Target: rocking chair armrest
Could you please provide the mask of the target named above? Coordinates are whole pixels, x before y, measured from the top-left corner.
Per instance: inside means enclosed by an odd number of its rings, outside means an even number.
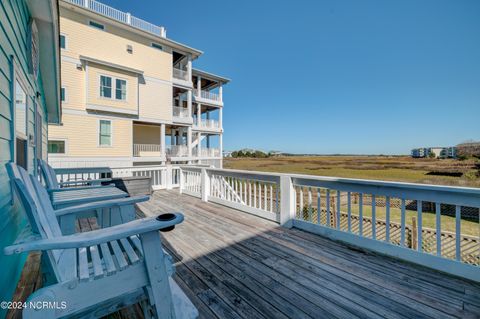
[[[69,181],[59,182],[57,183],[61,186],[66,185],[76,184],[91,183],[97,183],[108,182],[112,180],[109,178],[102,178],[100,179],[95,179],[79,180]]]
[[[110,187],[115,187],[115,185],[113,184],[108,184],[106,185],[95,185],[79,186],[75,186],[62,188],[52,189],[48,189],[48,192],[51,193],[58,192],[62,192],[76,190],[92,189]]]
[[[144,202],[149,200],[149,196],[132,196],[134,197],[129,197],[98,201],[77,205],[55,210],[56,217],[72,214],[74,214],[86,211],[105,208],[118,207],[128,205],[132,205],[137,203]]]
[[[114,226],[107,228],[95,230],[83,233],[78,233],[71,235],[38,240],[28,242],[9,246],[4,248],[4,255],[18,254],[23,252],[39,250],[46,251],[60,249],[67,249],[87,247],[125,238],[132,236],[156,231],[173,226],[180,223],[185,219],[182,213],[174,213],[174,218],[168,221],[160,221],[153,217],[135,220],[127,223]]]

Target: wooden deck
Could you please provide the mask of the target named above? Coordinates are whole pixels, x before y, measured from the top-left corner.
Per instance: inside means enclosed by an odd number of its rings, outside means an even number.
[[[181,195],[176,191],[160,191],[154,193],[152,200],[140,205],[147,215],[154,216],[165,212],[182,211],[186,220],[172,232],[164,234],[165,244],[177,263],[176,280],[198,308],[203,318],[407,318],[480,318],[480,285],[462,280],[423,268],[346,246],[300,230],[280,228],[278,224],[219,205],[203,202],[191,196]]]
[[[280,228],[278,224],[223,206],[203,201],[174,191],[156,191],[150,201],[140,205],[145,215],[154,216],[166,212],[179,211],[184,213],[185,221],[172,232],[163,233],[165,246],[177,262],[175,279],[199,310],[201,318],[461,318],[480,318],[480,285],[392,259],[356,249],[300,230]],[[39,286],[38,275],[38,254],[33,254],[25,267],[17,294],[17,300],[23,299]],[[111,318],[137,318],[142,316],[139,307],[130,307],[108,317]],[[87,220],[79,226],[84,230],[96,227]],[[19,312],[11,312],[8,317],[19,317]]]

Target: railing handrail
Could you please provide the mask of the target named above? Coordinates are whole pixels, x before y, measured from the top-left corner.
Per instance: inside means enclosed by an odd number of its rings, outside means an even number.
[[[217,101],[221,101],[220,96],[218,93],[216,93],[204,90],[200,90],[200,97],[206,99]],[[193,91],[195,96],[198,96],[198,89],[194,89]]]
[[[165,28],[162,26],[158,26],[144,20],[131,15],[130,13],[124,12],[117,9],[94,0],[62,0],[64,1],[81,7],[107,17],[115,20],[132,26],[136,28],[153,34],[165,38],[166,36]]]

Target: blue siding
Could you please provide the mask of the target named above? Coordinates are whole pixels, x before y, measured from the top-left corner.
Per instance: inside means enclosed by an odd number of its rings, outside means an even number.
[[[28,134],[35,134],[34,109],[33,99],[37,91],[43,94],[42,85],[35,80],[28,72],[27,50],[28,30],[30,15],[24,0],[1,0],[0,5],[0,138],[0,267],[0,301],[10,300],[20,275],[26,255],[4,256],[1,252],[5,246],[12,244],[26,223],[25,216],[18,204],[11,201],[11,189],[4,165],[12,160],[14,155],[10,153],[11,133],[10,124],[12,120],[12,112],[11,71],[10,56],[13,55],[20,69],[20,75],[28,85],[27,92],[29,105],[28,114]],[[39,102],[38,107],[43,119],[43,131],[47,129],[45,104],[43,100]],[[33,146],[28,147],[29,170],[33,170],[34,160],[33,156],[34,152]],[[5,317],[6,311],[0,308],[0,318]],[[46,143],[46,137],[42,143]]]

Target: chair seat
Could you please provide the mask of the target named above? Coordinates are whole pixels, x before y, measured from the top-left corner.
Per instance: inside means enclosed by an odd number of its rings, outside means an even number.
[[[143,250],[140,238],[136,234],[126,239],[122,239],[94,246],[78,248],[76,253],[77,257],[77,278],[81,281],[91,281],[106,276],[112,275],[129,267],[138,263],[143,262]],[[168,275],[172,276],[175,271],[172,258],[164,249],[165,259],[165,263]]]

